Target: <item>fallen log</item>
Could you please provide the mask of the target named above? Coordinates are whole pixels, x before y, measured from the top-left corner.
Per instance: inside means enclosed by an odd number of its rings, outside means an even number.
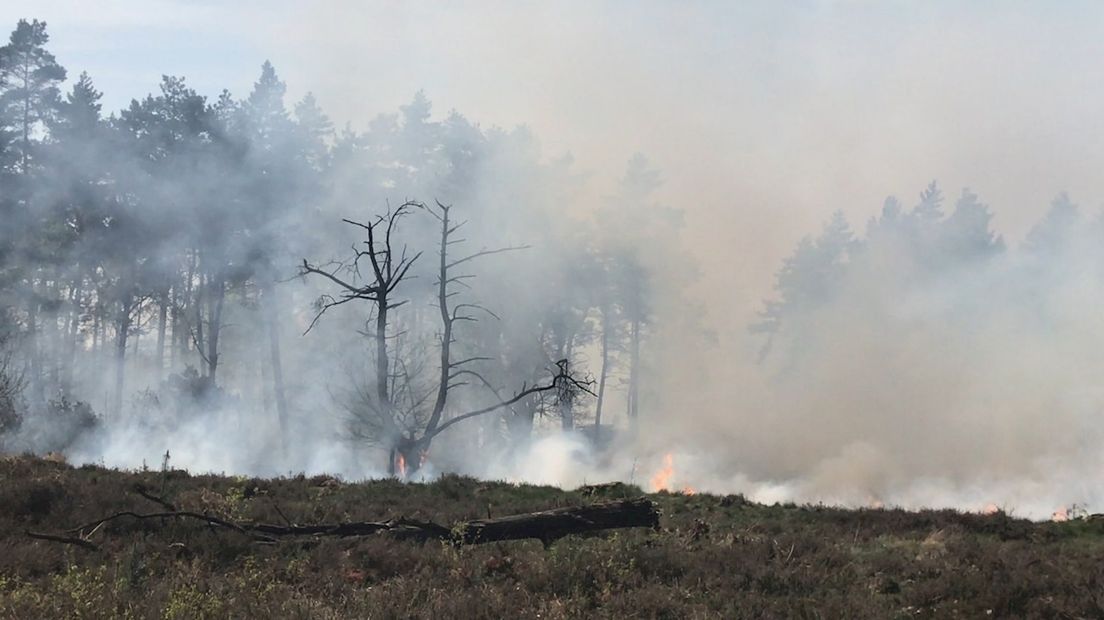
[[[588,533],[602,530],[638,527],[657,528],[659,520],[658,510],[653,502],[645,498],[597,503],[588,505],[463,522],[450,529],[434,523],[402,519],[383,522],[360,522],[337,524],[299,525],[282,526],[266,524],[242,525],[244,529],[272,536],[292,536],[303,535],[348,537],[378,534],[408,540],[427,540],[436,539],[457,544],[478,544],[511,540],[536,539],[548,544],[567,535]]]
[[[644,498],[598,503],[585,506],[564,508],[492,519],[482,519],[460,524],[453,535],[456,543],[475,544],[499,541],[525,539],[538,539],[547,544],[564,536],[617,528],[646,527],[657,528],[659,521],[659,514],[654,502]]]
[[[91,550],[97,548],[88,538],[106,523],[127,518],[141,521],[188,520],[201,522],[211,527],[226,529],[248,536],[259,542],[271,543],[283,538],[332,536],[337,537],[358,537],[384,535],[397,539],[419,541],[438,540],[458,545],[527,539],[541,540],[546,546],[567,535],[589,533],[609,529],[639,527],[658,528],[659,514],[654,503],[646,498],[616,501],[464,522],[451,529],[431,522],[397,519],[381,522],[350,522],[330,524],[284,525],[236,522],[189,511],[171,511],[145,514],[123,511],[71,529],[67,533],[78,537],[26,532],[32,538],[81,546]]]

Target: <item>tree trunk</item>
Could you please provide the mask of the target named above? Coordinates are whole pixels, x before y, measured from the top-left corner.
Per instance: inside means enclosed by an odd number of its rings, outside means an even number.
[[[266,332],[268,337],[269,353],[273,392],[280,431],[281,445],[286,454],[289,435],[288,422],[288,412],[283,379],[279,331],[276,319],[277,301],[275,295],[275,288],[272,282],[266,281],[261,300]]]
[[[133,344],[132,359],[137,366],[140,366],[140,362],[138,357],[141,333],[141,304],[137,304],[133,311],[135,315],[131,321],[134,333]]]
[[[171,304],[171,310],[170,314],[172,326],[170,334],[169,359],[168,370],[171,373],[175,371],[177,359],[177,353],[181,346],[182,332],[180,328],[181,313],[180,308],[180,298],[178,290],[178,282],[172,286],[170,298]]]
[[[395,426],[389,393],[390,363],[386,340],[386,334],[389,308],[386,295],[382,295],[378,300],[374,338],[376,350],[376,374],[375,378],[377,399],[381,417],[381,426],[384,430],[385,437],[390,439],[392,445],[389,450],[387,466],[389,476],[404,476],[402,461],[403,457],[398,445],[403,439]]]
[[[220,277],[215,280],[207,300],[208,308],[207,358],[208,368],[208,375],[213,386],[216,382],[216,378],[219,361],[219,341],[221,330],[221,318],[226,292],[225,282]]]
[[[611,321],[609,316],[610,310],[607,306],[602,309],[602,332],[600,346],[601,362],[599,384],[596,400],[595,419],[594,438],[596,442],[600,440],[601,435],[602,410],[603,406],[609,365],[609,344]]]
[[[195,298],[193,301],[195,309],[195,325],[194,344],[201,363],[199,365],[201,375],[206,376],[208,371],[208,364],[204,354],[205,345],[204,344],[203,313],[202,309],[205,289],[204,276],[200,274],[200,281],[195,288]]]
[[[164,370],[166,340],[168,313],[169,297],[168,288],[161,292],[159,300],[158,326],[156,350],[156,362],[155,383],[160,384]]]
[[[101,314],[99,304],[99,292],[96,293],[97,300],[92,307],[93,320],[92,327],[92,339],[91,348],[92,358],[95,363],[99,363],[100,347],[101,347],[100,338],[100,330]]]
[[[70,287],[68,320],[66,327],[66,361],[64,368],[62,390],[67,395],[71,394],[74,378],[74,370],[77,364],[76,356],[77,354],[80,323],[80,313],[83,294],[81,289],[83,284],[82,279],[78,277],[73,280]]]
[[[637,430],[639,409],[639,377],[641,324],[639,319],[634,319],[631,324],[630,337],[630,369],[628,403],[627,415],[628,415],[630,431],[634,432]]]
[[[179,360],[186,360],[191,344],[192,329],[189,324],[188,313],[193,302],[192,296],[195,291],[196,259],[195,252],[188,254],[188,270],[179,284],[180,292],[174,286],[174,310],[173,331],[175,343],[173,357],[170,361],[170,367],[174,372],[178,367],[177,355],[179,351]],[[199,327],[199,310],[195,313],[197,330]],[[198,307],[198,301],[194,304]]]
[[[125,360],[128,335],[130,328],[133,299],[132,293],[128,292],[120,299],[119,310],[116,320],[115,367],[115,385],[112,411],[118,420],[122,412],[125,372]]]
[[[51,396],[55,396],[61,383],[61,353],[62,333],[59,326],[61,287],[55,267],[51,284],[47,288],[48,300],[45,324],[47,331],[45,336],[49,346],[47,361],[49,382],[48,392]]]
[[[99,335],[99,348],[95,363],[100,364],[104,363],[105,350],[108,345],[107,340],[108,306],[102,301],[98,301],[96,310],[97,324]],[[102,289],[98,294],[98,300],[104,299]]]
[[[395,443],[390,452],[391,466],[391,474],[401,479],[409,479],[417,472],[424,463],[425,458],[429,445],[427,441],[418,441],[403,437]]]
[[[32,407],[39,407],[45,405],[45,394],[44,379],[42,371],[42,362],[39,338],[38,321],[39,302],[34,283],[33,278],[30,283],[30,293],[28,301],[28,337],[30,376],[28,380],[28,385]]]
[[[574,401],[573,392],[569,391],[562,391],[559,395],[558,406],[561,419],[562,429],[565,432],[570,432],[574,430]],[[567,341],[566,346],[562,351],[561,359],[571,360],[573,352],[574,334]]]
[[[448,303],[449,268],[448,263],[448,252],[450,229],[449,210],[444,208],[441,215],[441,232],[439,250],[438,279],[437,299],[442,328],[439,356],[439,374],[436,395],[432,412],[426,426],[426,433],[434,431],[441,421],[450,388],[451,376],[451,346],[453,338],[454,319],[450,315]]]

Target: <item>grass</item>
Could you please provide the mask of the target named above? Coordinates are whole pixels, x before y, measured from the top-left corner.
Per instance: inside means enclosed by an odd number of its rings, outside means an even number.
[[[752,504],[737,496],[655,494],[663,514],[660,531],[623,530],[599,536],[564,538],[546,549],[537,540],[461,547],[437,543],[416,544],[375,537],[257,544],[238,534],[189,522],[114,521],[92,535],[101,551],[30,539],[24,530],[58,532],[119,510],[153,512],[161,509],[132,491],[139,484],[181,508],[239,520],[314,522],[405,517],[450,523],[641,494],[627,485],[592,494],[447,476],[431,484],[406,484],[388,480],[349,485],[328,477],[261,479],[190,475],[180,471],[123,472],[27,457],[0,457],[0,618],[403,618],[724,617],[785,618],[1104,617],[1104,521],[1090,520],[1036,524],[1002,514],[982,515],[951,511],[849,510],[810,506]]]

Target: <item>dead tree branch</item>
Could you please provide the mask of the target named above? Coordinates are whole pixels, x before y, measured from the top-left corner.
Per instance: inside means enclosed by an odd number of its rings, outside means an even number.
[[[29,531],[25,529],[25,534],[29,537],[35,539],[72,545],[81,547],[93,551],[98,551],[99,547],[95,544],[85,539],[67,536],[54,535]]]
[[[385,535],[399,540],[418,541],[438,540],[456,545],[477,544],[513,540],[536,539],[548,544],[565,536],[611,529],[642,527],[657,528],[659,523],[659,511],[652,500],[642,498],[614,501],[463,522],[451,528],[428,522],[405,519],[396,519],[380,522],[350,522],[329,524],[287,525],[235,522],[188,511],[141,514],[128,511],[119,512],[71,529],[65,535],[49,534],[26,531],[25,535],[36,539],[78,546],[96,551],[100,547],[83,536],[84,531],[96,532],[103,524],[119,519],[153,520],[178,519],[204,522],[213,527],[228,529],[249,536],[257,542],[272,543],[284,538],[305,537],[359,537]],[[81,533],[82,537],[73,537],[74,533]]]

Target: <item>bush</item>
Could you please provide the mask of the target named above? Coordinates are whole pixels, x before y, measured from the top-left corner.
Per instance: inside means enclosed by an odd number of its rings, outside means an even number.
[[[63,452],[73,445],[79,438],[99,427],[101,420],[88,403],[83,401],[74,401],[63,395],[48,403],[45,413],[45,423],[40,432],[40,439],[36,447],[41,451],[56,452]]]
[[[218,408],[227,398],[222,389],[218,387],[210,377],[202,376],[193,366],[188,366],[184,371],[170,375],[165,381],[162,388],[162,393],[166,394],[169,402],[179,414],[197,410],[210,410]]]
[[[236,402],[234,398],[226,394],[211,378],[203,376],[191,365],[181,372],[168,375],[156,390],[147,388],[135,393],[130,402],[134,420],[142,427],[172,428],[176,425],[191,418],[199,413],[209,412],[234,406]]]

